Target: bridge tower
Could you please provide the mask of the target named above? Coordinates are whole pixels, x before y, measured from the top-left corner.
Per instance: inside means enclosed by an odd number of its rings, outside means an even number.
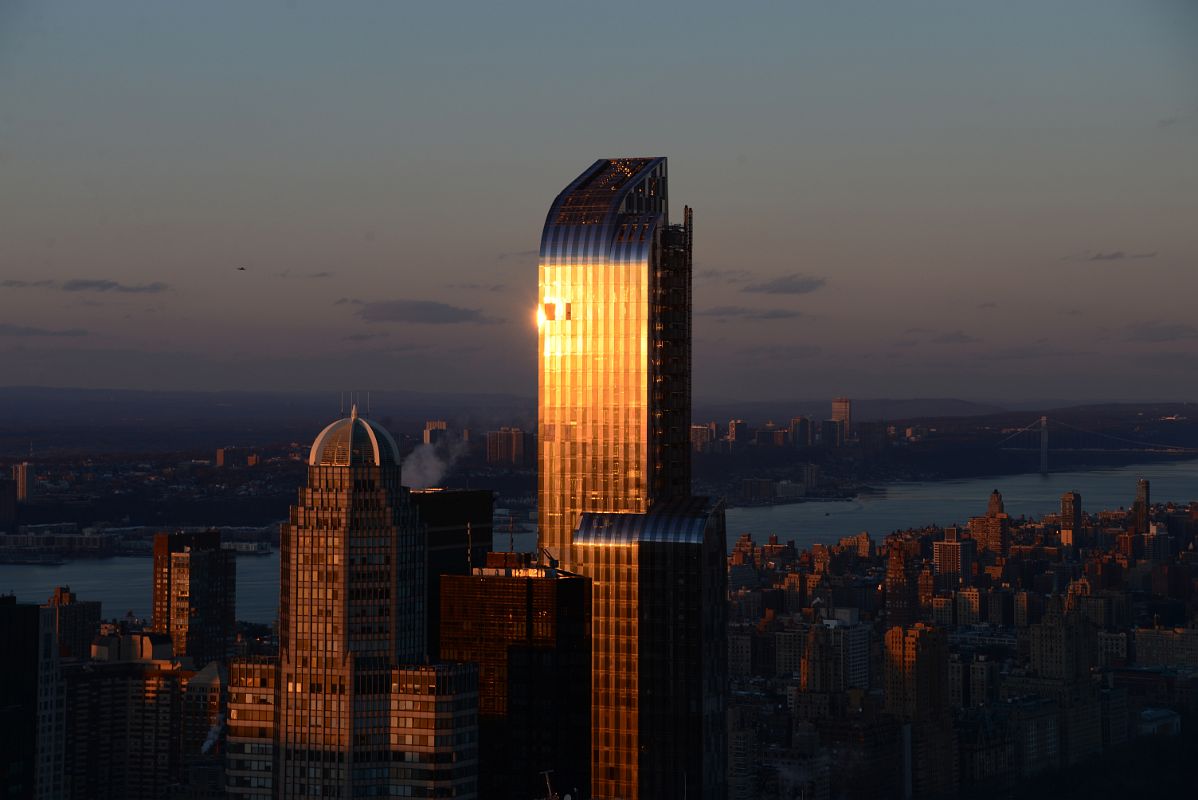
[[[1048,472],[1048,420],[1047,416],[1041,416],[1040,421],[1040,473],[1045,476]]]

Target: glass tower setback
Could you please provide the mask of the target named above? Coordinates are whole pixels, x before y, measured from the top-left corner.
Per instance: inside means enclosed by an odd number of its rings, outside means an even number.
[[[540,248],[538,324],[538,498],[540,543],[569,568],[577,563],[571,535],[582,511],[645,513],[655,499],[689,494],[691,215],[686,209],[684,226],[669,226],[666,158],[629,158],[598,160],[561,193],[549,209]]]

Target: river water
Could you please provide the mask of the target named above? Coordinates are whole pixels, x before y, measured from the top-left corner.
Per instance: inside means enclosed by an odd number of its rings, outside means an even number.
[[[1018,475],[967,480],[889,484],[847,501],[829,501],[730,509],[727,516],[729,546],[740,534],[749,533],[759,542],[776,533],[781,541],[794,540],[801,549],[868,530],[878,541],[890,531],[933,524],[965,523],[969,517],[985,513],[990,492],[996,488],[1003,494],[1006,511],[1014,517],[1037,516],[1059,510],[1060,496],[1067,491],[1079,491],[1085,511],[1128,507],[1134,499],[1138,477],[1150,479],[1152,501],[1185,503],[1198,498],[1198,460],[1078,472]],[[144,557],[117,557],[103,560],[77,560],[58,566],[0,565],[0,593],[15,593],[22,602],[45,602],[56,585],[67,585],[83,599],[102,601],[104,618],[120,617],[129,612],[144,618],[150,616],[152,559]],[[277,614],[279,557],[277,551],[268,556],[238,556],[237,619],[266,623],[272,622]],[[535,545],[535,536],[517,535],[516,548],[528,549]],[[507,548],[507,535],[496,535],[495,547]]]

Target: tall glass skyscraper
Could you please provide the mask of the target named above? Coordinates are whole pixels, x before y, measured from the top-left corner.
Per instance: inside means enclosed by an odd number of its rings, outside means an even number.
[[[666,158],[629,158],[598,160],[560,193],[548,212],[540,249],[538,322],[539,342],[538,498],[540,542],[569,569],[573,565],[572,532],[582,511],[645,513],[654,500],[690,494],[689,430],[691,382],[691,211],[685,209],[683,225],[669,225]]]
[[[725,793],[726,586],[723,503],[690,496],[692,214],[687,207],[681,225],[669,225],[666,160],[662,157],[598,160],[561,192],[549,210],[540,248],[538,326],[539,367],[538,486],[540,544],[572,570],[592,578],[591,747],[592,798],[718,798]]]

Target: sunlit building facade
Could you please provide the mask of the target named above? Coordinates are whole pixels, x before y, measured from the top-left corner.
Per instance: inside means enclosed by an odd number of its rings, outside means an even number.
[[[479,732],[480,796],[497,800],[526,800],[546,792],[544,771],[551,770],[552,784],[558,792],[584,798],[589,789],[591,748],[590,727],[590,687],[585,678],[590,668],[591,587],[589,579],[548,566],[533,565],[522,553],[492,553],[485,567],[475,567],[472,575],[444,575],[441,583],[440,654],[445,661],[473,663],[479,666]]]
[[[153,631],[170,635],[176,657],[189,656],[198,670],[214,660],[224,661],[230,656],[235,635],[236,556],[233,552],[222,549],[220,531],[157,533],[153,547]]]
[[[592,796],[596,798],[723,798],[726,794],[727,729],[726,724],[727,682],[725,528],[723,502],[694,497],[661,502],[645,514],[585,513],[574,535],[583,566],[592,579]]]
[[[357,415],[356,407],[351,415],[328,426],[314,441],[309,457],[308,480],[281,535],[281,581],[280,642],[277,714],[277,792],[281,798],[384,796],[403,786],[408,795],[474,797],[475,763],[470,704],[478,689],[466,685],[477,678],[472,670],[452,677],[455,710],[441,731],[437,715],[415,719],[426,701],[412,701],[412,694],[441,695],[441,672],[435,672],[421,689],[406,666],[425,660],[425,552],[423,535],[407,489],[401,485],[399,449],[386,429]]]
[[[592,578],[591,741],[591,795],[595,798],[704,798],[725,796],[727,666],[723,504],[690,496],[692,214],[687,207],[681,225],[669,224],[666,161],[663,157],[598,160],[562,191],[549,210],[541,242],[537,317],[539,354],[538,491],[540,544],[571,570]]]
[[[561,192],[548,213],[540,247],[538,325],[539,336],[538,498],[540,541],[567,568],[573,567],[572,532],[582,511],[645,513],[654,499],[689,495],[691,246],[691,210],[685,209],[683,225],[669,225],[666,158],[600,159]]]
[[[843,438],[850,438],[853,432],[852,419],[852,402],[850,398],[842,397],[832,399],[832,419],[840,424]]]

